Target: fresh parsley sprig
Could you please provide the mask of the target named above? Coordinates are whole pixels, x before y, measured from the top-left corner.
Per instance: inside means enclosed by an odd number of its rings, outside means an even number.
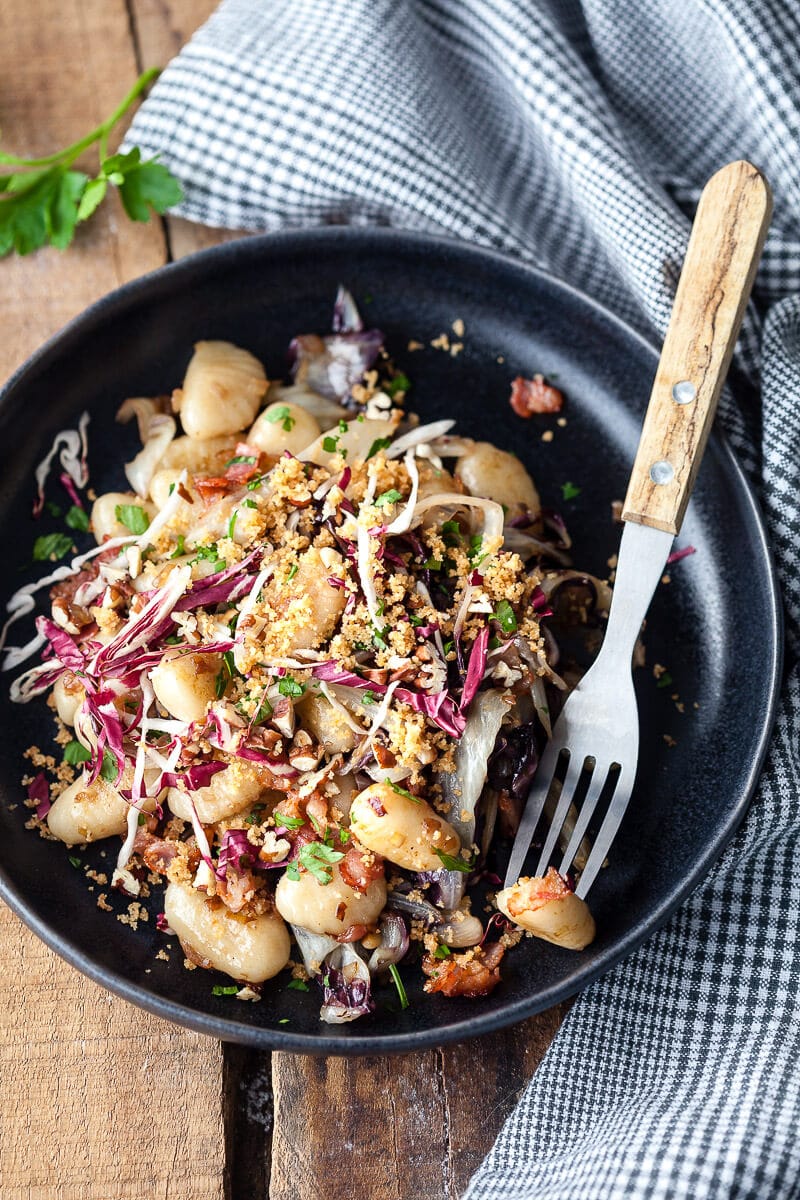
[[[137,146],[124,154],[109,154],[108,141],[113,129],[160,72],[155,68],[143,73],[111,116],[85,136],[64,149],[40,158],[28,159],[0,152],[0,177],[0,258],[12,252],[25,255],[47,244],[63,250],[72,242],[77,224],[90,218],[106,196],[109,186],[118,188],[126,214],[134,221],[147,222],[153,211],[160,214],[184,198],[181,185],[168,169],[155,158],[143,161]],[[94,178],[72,166],[85,151],[96,144],[100,168]]]

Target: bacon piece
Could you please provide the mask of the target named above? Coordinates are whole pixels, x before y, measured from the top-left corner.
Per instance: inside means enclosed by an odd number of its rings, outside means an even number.
[[[506,948],[496,941],[476,948],[461,955],[453,955],[441,961],[427,954],[422,960],[423,972],[430,977],[423,987],[429,993],[439,992],[448,997],[458,996],[477,997],[489,994],[500,981],[499,965]]]
[[[366,853],[359,847],[351,845],[339,865],[340,872],[344,881],[355,890],[361,892],[366,892],[372,882],[383,877],[384,873],[384,861],[380,856],[371,852]]]
[[[194,485],[203,501],[207,505],[227,493],[232,481],[224,477],[204,477],[200,476],[194,478]]]
[[[535,374],[532,380],[517,376],[511,386],[510,404],[515,413],[524,418],[537,414],[556,413],[561,411],[564,401],[563,393],[551,385],[547,384],[541,374]]]
[[[369,931],[368,926],[361,924],[356,924],[349,927],[342,933],[336,936],[336,941],[340,943],[348,943],[361,940]]]

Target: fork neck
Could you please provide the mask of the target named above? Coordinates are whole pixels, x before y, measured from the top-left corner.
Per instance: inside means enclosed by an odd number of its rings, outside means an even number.
[[[612,656],[623,671],[628,672],[636,641],[656,587],[660,579],[673,543],[672,534],[630,521],[625,523],[619,550],[612,602],[602,652],[610,660]]]

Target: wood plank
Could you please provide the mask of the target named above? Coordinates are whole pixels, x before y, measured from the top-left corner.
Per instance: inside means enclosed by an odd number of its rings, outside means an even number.
[[[149,1017],[99,989],[60,961],[5,909],[0,910],[0,1060],[4,1090],[0,1130],[0,1191],[6,1200],[113,1200],[138,1194],[157,1197],[176,1195],[218,1200],[224,1191],[220,1048],[217,1044]],[[137,74],[125,0],[5,0],[0,9],[0,122],[6,147],[29,154],[49,152],[81,136],[111,112]],[[0,261],[0,319],[4,334],[0,349],[0,377],[4,377],[46,338],[100,295],[166,260],[166,244],[162,224],[132,225],[115,199],[84,228],[67,254],[47,249],[27,258]],[[170,1107],[168,1120],[161,1120],[153,1097],[188,1095],[192,1102]]]
[[[6,1200],[129,1200],[136,1196],[165,1200],[172,1197],[212,1200],[221,1199],[223,1162],[221,1094],[221,1052],[219,1044],[149,1016],[96,986],[64,964],[3,907],[0,911],[0,995],[4,1016],[0,1029],[0,1071],[4,1083],[0,1124],[0,1195]],[[168,1097],[183,1097],[186,1102],[171,1104]]]

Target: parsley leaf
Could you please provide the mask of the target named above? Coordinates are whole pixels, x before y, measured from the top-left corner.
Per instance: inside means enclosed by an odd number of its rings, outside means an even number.
[[[667,671],[664,671],[660,676],[656,684],[657,688],[665,688],[671,685],[673,681],[671,674]]]
[[[458,871],[464,873],[469,873],[472,869],[472,864],[468,863],[462,858],[452,856],[433,846],[434,853],[438,856],[442,863],[444,868],[449,871]]]
[[[331,866],[341,861],[344,857],[343,853],[335,850],[321,842],[312,842],[303,846],[296,860],[291,866],[302,867],[316,878],[321,885],[328,885],[332,879]]]
[[[0,257],[11,252],[25,255],[47,244],[63,250],[72,242],[78,224],[90,218],[104,199],[110,185],[118,188],[126,211],[133,220],[149,220],[151,210],[161,213],[182,199],[183,193],[179,183],[167,168],[153,159],[143,162],[138,147],[125,154],[108,157],[106,148],[111,131],[159,72],[151,69],[142,74],[126,97],[110,117],[87,135],[62,150],[40,159],[27,159],[0,152],[0,162],[14,170],[0,179]],[[98,145],[100,164],[98,175],[92,179],[84,172],[71,169],[75,160],[93,145]]]
[[[115,519],[125,526],[132,534],[140,535],[146,531],[150,523],[149,516],[141,506],[135,505],[115,505]]]
[[[308,992],[310,990],[308,983],[301,979],[293,979],[287,984],[288,989]]]
[[[392,488],[378,496],[374,502],[377,507],[382,507],[390,504],[394,504],[402,499],[402,493],[396,489]]]
[[[290,433],[297,420],[291,416],[288,405],[278,405],[273,408],[265,412],[264,416],[269,423],[274,424],[281,422],[283,430]]]
[[[450,956],[450,948],[443,944],[437,947],[432,956],[437,959],[443,959]]]
[[[289,829],[299,829],[304,823],[303,818],[292,817],[276,809],[273,814],[277,827]]]
[[[72,549],[73,541],[72,536],[62,533],[53,533],[48,535],[44,535],[36,538],[33,548],[33,561],[53,561],[61,559]]]
[[[517,620],[513,610],[510,604],[507,600],[501,600],[498,604],[493,614],[494,619],[498,621],[504,633],[514,633],[517,629]]]
[[[563,499],[566,501],[573,499],[581,494],[581,488],[570,482],[565,482],[561,487]]]
[[[299,683],[291,677],[285,677],[280,680],[278,686],[278,690],[281,695],[285,697],[296,698],[302,696],[305,690],[305,685]]]
[[[114,783],[118,780],[119,774],[117,759],[111,750],[105,746],[103,753],[103,757],[100,775],[105,781]]]
[[[401,392],[405,393],[410,389],[411,383],[407,376],[402,372],[398,372],[388,383],[384,385],[383,389],[390,397],[394,398],[397,394]]]
[[[338,436],[326,436],[323,440],[322,445],[322,449],[327,453],[335,453],[337,448]]]
[[[421,801],[420,798],[414,795],[399,785],[389,780],[391,788],[394,792],[405,797],[415,803],[420,805]]]
[[[91,760],[91,754],[81,743],[76,740],[72,740],[65,745],[63,757],[64,761],[70,765],[78,765]]]
[[[183,534],[179,534],[177,537],[176,549],[170,556],[171,559],[175,559],[184,555],[185,553],[185,539]]]
[[[391,444],[391,437],[385,437],[374,440],[364,461],[368,460],[380,451],[385,449]]]
[[[239,990],[239,985],[214,985],[212,988],[212,994],[216,996],[227,995],[236,995]]]
[[[87,512],[76,505],[72,505],[65,516],[65,522],[67,526],[77,531],[84,532],[88,531],[89,525],[89,517]]]

